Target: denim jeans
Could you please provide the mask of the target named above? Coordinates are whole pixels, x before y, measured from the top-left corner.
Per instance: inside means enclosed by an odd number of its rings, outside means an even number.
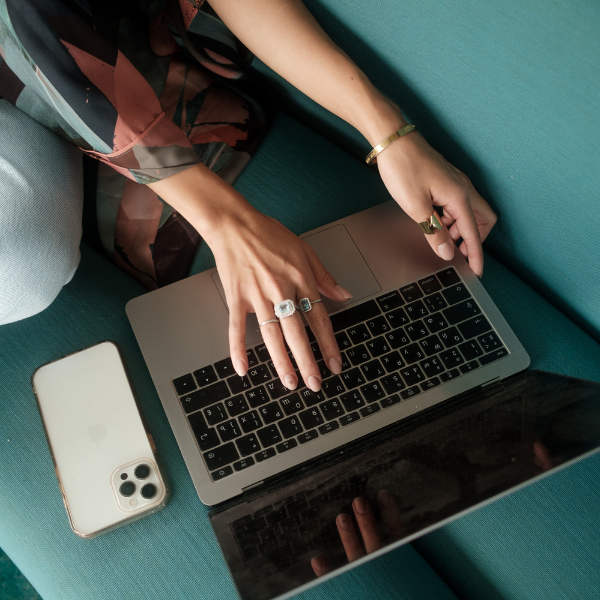
[[[80,260],[79,246],[82,232],[81,224],[83,195],[82,156],[79,150],[39,124],[5,100],[0,99],[0,325],[20,320],[38,313],[48,307],[73,276]]]

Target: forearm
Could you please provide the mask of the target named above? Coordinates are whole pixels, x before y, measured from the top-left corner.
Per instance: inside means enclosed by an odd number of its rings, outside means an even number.
[[[300,0],[210,0],[210,4],[229,28],[257,57],[294,86],[321,105],[354,126],[374,146],[405,123],[399,109],[385,98],[371,83],[365,75],[343,51],[332,42]]]

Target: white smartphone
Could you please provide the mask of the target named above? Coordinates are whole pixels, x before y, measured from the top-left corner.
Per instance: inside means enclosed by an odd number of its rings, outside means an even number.
[[[32,383],[70,524],[74,533],[83,538],[92,538],[163,509],[168,500],[169,492],[159,468],[153,441],[145,426],[118,347],[114,342],[105,341],[39,367],[32,377]]]

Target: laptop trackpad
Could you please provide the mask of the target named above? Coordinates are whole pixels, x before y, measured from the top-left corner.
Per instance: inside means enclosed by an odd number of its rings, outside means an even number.
[[[359,301],[382,290],[380,286],[357,246],[344,225],[340,224],[303,238],[314,250],[325,267],[336,279],[337,283],[352,293],[353,298],[346,302],[335,302],[323,297],[327,311],[331,312],[346,304]],[[216,271],[212,276],[214,282],[225,305],[227,306],[223,287],[219,276]]]

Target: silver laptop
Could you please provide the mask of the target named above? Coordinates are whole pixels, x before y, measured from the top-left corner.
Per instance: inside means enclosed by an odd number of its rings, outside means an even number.
[[[325,301],[344,360],[343,373],[334,377],[320,361],[324,388],[317,394],[302,386],[291,392],[277,379],[254,315],[248,317],[246,341],[250,367],[246,378],[236,375],[228,356],[228,314],[225,295],[215,268],[132,300],[126,311],[201,501],[212,506],[255,489],[284,472],[474,388],[511,376],[530,365],[527,353],[459,252],[451,262],[443,261],[433,254],[420,230],[392,200],[302,235],[337,281],[354,295],[346,304]],[[314,357],[321,358],[317,344],[313,342]]]

